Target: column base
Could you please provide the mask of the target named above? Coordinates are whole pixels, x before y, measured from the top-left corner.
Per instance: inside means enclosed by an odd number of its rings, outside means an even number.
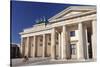
[[[53,61],[57,60],[54,58],[49,59],[52,61]]]
[[[81,61],[85,61],[87,59],[83,58],[78,58],[75,60]]]

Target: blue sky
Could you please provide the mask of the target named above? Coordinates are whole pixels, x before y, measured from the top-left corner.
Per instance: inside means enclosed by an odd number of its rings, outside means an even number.
[[[77,6],[74,4],[64,4],[50,3],[35,2],[30,2],[20,1],[16,1],[12,0],[10,4],[11,4],[11,11],[10,15],[11,13],[10,19],[11,17],[11,36],[10,34],[11,38],[10,42],[13,43],[20,43],[20,37],[19,33],[23,31],[23,29],[28,28],[33,26],[31,25],[33,25],[37,22],[34,22],[38,19],[42,18],[44,15],[46,19],[47,19],[53,16],[61,11],[66,8],[70,6],[75,6],[73,5]]]

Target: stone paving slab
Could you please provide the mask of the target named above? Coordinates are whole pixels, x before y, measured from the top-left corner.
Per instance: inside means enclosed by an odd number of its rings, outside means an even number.
[[[34,58],[29,58],[29,60],[27,62],[23,62],[23,59],[19,58],[21,59],[17,58],[19,59],[11,59],[11,66],[21,66],[33,63],[45,61],[49,58],[36,58],[32,59]]]
[[[40,60],[34,61],[36,60],[25,62],[27,63],[18,64],[14,65],[13,63],[13,66],[31,66],[38,65],[42,65],[55,64],[64,64],[67,63],[65,64],[70,63],[79,63],[88,62],[92,62],[97,61],[93,59],[83,60],[49,60],[51,59],[47,60],[42,60],[44,59]],[[32,60],[32,59],[31,58],[31,60]]]
[[[88,60],[53,60],[41,62],[33,63],[27,65],[27,66],[32,65],[30,66],[37,65],[42,65],[55,64],[62,64],[73,63],[77,63],[90,62],[95,62],[97,60],[90,59]]]

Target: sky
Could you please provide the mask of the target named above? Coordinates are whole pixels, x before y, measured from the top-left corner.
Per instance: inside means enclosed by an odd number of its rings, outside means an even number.
[[[18,1],[12,0],[10,3],[10,8],[11,6],[10,11],[10,15],[11,13],[10,18],[10,36],[11,40],[10,38],[10,43],[19,43],[20,45],[20,37],[22,37],[18,34],[21,32],[25,29],[28,28],[32,27],[35,23],[36,25],[36,20],[41,19],[39,18],[43,18],[43,16],[47,19],[48,19],[61,11],[70,6],[77,6],[79,5],[71,4],[64,4],[50,3],[35,2]]]

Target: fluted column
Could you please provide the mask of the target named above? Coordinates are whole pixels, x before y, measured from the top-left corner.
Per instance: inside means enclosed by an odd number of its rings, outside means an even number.
[[[71,53],[70,50],[71,52],[70,43],[70,39],[69,28],[67,26],[66,31],[66,57],[67,59],[71,59]]]
[[[97,59],[97,27],[96,20],[93,20],[92,23],[92,55],[93,59]]]
[[[34,34],[33,41],[33,57],[34,59],[36,52],[35,54],[36,50],[36,36]]]
[[[20,50],[22,57],[24,53],[23,52],[24,47],[23,44],[23,38],[21,36],[21,39]]]
[[[59,42],[59,58],[61,58],[61,34],[59,32],[58,37],[59,41],[58,39]]]
[[[88,37],[87,32],[88,34],[87,29],[87,25],[84,25],[84,34],[83,32],[84,36],[84,47],[85,45],[84,49],[84,53],[85,59],[89,59],[89,55],[88,52],[89,54],[88,49]]]
[[[63,54],[62,59],[64,59],[66,58],[66,26],[63,26],[62,29],[62,56]]]
[[[29,42],[29,37],[27,37],[26,44],[25,49],[26,47],[25,52],[25,56],[28,56],[28,52]]]
[[[77,50],[78,55],[78,59],[84,59],[84,55],[83,44],[84,46],[83,39],[83,27],[82,23],[80,23],[78,24],[79,32],[79,42]]]
[[[61,59],[63,59],[63,32],[61,32]]]
[[[43,34],[43,53],[42,57],[45,57],[45,34]]]
[[[29,40],[30,40],[30,45],[29,43],[30,47],[30,57],[33,57],[33,37],[31,36]]]
[[[52,29],[51,38],[51,58],[54,59],[55,57],[55,28]]]
[[[63,47],[62,46],[63,49],[63,55],[62,59],[70,59],[71,55],[70,54],[70,39],[69,32],[66,26],[64,24],[62,32],[63,41],[63,45],[62,43]]]

